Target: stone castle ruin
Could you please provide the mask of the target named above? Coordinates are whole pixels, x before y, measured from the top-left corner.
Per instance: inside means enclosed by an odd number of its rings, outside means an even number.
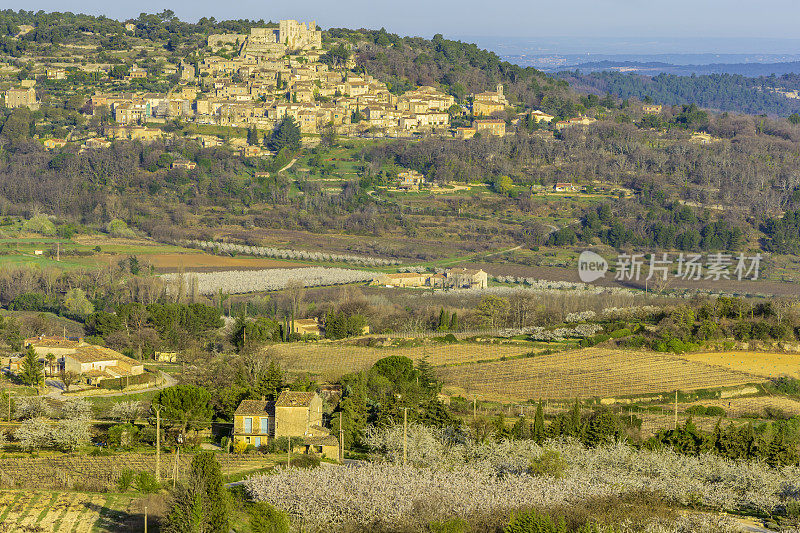
[[[251,28],[250,35],[240,34],[216,34],[208,36],[208,44],[214,52],[225,47],[236,48],[240,56],[258,59],[271,59],[280,58],[288,52],[321,49],[322,34],[317,30],[316,22],[312,21],[307,24],[292,20],[280,20],[278,28]]]

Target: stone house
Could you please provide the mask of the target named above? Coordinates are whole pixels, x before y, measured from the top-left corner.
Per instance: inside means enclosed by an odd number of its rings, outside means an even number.
[[[270,439],[282,437],[299,437],[303,439],[306,453],[314,453],[333,458],[339,458],[339,442],[327,429],[322,426],[322,398],[315,392],[284,391],[280,393],[275,401],[257,400],[243,400],[234,412],[233,442],[257,447],[268,443]]]
[[[483,120],[474,120],[472,126],[476,131],[476,133],[485,133],[497,136],[505,136],[505,129],[506,123],[502,120],[497,120],[485,119]]]

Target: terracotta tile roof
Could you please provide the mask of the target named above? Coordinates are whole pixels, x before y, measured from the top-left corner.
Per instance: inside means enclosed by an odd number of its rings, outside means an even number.
[[[335,436],[329,435],[328,436],[312,437],[308,437],[304,438],[304,444],[307,445],[337,446],[339,446],[338,440]]]
[[[280,393],[275,404],[276,407],[306,407],[310,406],[311,402],[316,395],[316,393],[314,392],[285,391]]]
[[[105,361],[118,361],[133,366],[137,366],[142,365],[142,362],[126,356],[109,348],[98,346],[89,345],[80,347],[73,353],[65,354],[65,357],[69,357],[83,363],[89,363]]]
[[[275,402],[258,400],[243,400],[236,409],[234,415],[272,416],[274,416],[274,406]]]

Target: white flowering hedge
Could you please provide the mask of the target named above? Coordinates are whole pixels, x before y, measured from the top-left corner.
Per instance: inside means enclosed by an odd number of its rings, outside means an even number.
[[[179,283],[182,279],[188,291],[189,285],[193,280],[197,279],[197,290],[202,294],[214,294],[220,292],[231,294],[276,290],[285,289],[290,282],[299,282],[308,287],[337,285],[370,281],[380,276],[378,272],[373,272],[341,268],[313,267],[305,268],[276,269],[245,271],[234,271],[185,274],[166,274],[162,276],[168,282]]]
[[[590,337],[603,330],[603,327],[597,324],[580,324],[570,328],[563,328],[547,329],[543,327],[535,326],[519,328],[506,328],[499,331],[497,336],[506,337],[512,337],[522,335],[528,335],[532,340],[549,342],[560,341],[572,338],[583,338]]]
[[[643,491],[656,493],[670,503],[682,505],[699,503],[709,509],[721,511],[769,512],[781,507],[787,497],[797,498],[800,490],[800,468],[795,466],[776,469],[760,463],[733,462],[715,455],[687,456],[668,450],[657,451],[639,450],[620,444],[588,449],[574,441],[551,441],[543,448],[530,441],[479,443],[412,424],[408,441],[408,457],[413,466],[402,466],[402,430],[398,428],[368,432],[367,443],[385,460],[338,468],[297,469],[281,470],[275,475],[260,475],[247,480],[246,487],[255,499],[268,502],[290,513],[300,526],[312,531],[335,530],[338,525],[348,523],[368,524],[378,522],[394,523],[412,520],[415,506],[434,501],[441,518],[470,516],[533,506],[550,507],[579,503],[596,496],[616,496]],[[546,448],[556,450],[567,465],[562,478],[536,476],[529,473],[530,460],[540,457]]]
[[[192,240],[186,242],[187,245],[207,250],[217,250],[224,253],[233,253],[282,259],[324,262],[338,262],[369,266],[383,266],[399,264],[399,260],[386,259],[346,254],[334,254],[322,252],[314,252],[299,250],[285,249],[210,241]]]

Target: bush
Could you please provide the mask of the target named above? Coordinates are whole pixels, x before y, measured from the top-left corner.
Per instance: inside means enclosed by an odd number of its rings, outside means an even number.
[[[248,506],[247,510],[250,517],[250,528],[253,533],[289,533],[289,522],[287,516],[282,512],[265,502],[255,502]]]
[[[311,455],[305,454],[299,454],[301,455],[292,456],[291,461],[291,467],[296,468],[314,468],[320,466],[321,461],[319,457]]]
[[[136,472],[131,469],[124,469],[121,473],[117,481],[117,487],[119,492],[127,492],[131,486],[136,476]]]
[[[160,485],[153,474],[141,470],[136,476],[135,483],[136,490],[145,494],[151,494],[156,493],[161,489]]]
[[[132,238],[136,237],[136,233],[131,229],[127,225],[124,220],[118,219],[114,219],[107,224],[106,229],[110,236],[114,237],[127,238]]]
[[[706,408],[706,416],[722,417],[726,417],[726,412],[722,407],[716,406],[710,406]]]
[[[56,228],[52,221],[44,215],[36,215],[23,223],[22,229],[25,231],[37,233],[48,236],[54,236],[56,233]]]
[[[555,478],[559,478],[563,476],[566,467],[566,463],[557,451],[546,449],[539,457],[532,460],[529,467],[529,473],[534,476],[547,476]]]

